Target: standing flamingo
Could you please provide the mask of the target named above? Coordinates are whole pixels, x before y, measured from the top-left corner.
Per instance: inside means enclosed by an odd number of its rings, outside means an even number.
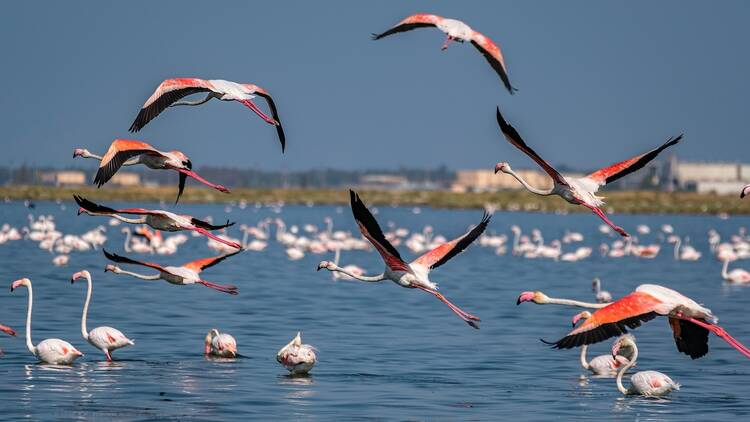
[[[617,370],[623,365],[623,360],[618,360],[617,357],[622,357],[627,364],[632,357],[633,348],[628,347],[623,347],[619,350],[617,355],[600,355],[588,361],[587,356],[588,345],[581,346],[580,361],[582,367],[599,376],[613,376],[617,374]],[[572,323],[574,327],[580,319],[586,319],[592,316],[589,311],[583,311],[573,317]]]
[[[639,371],[631,376],[631,384],[629,388],[625,388],[622,383],[623,376],[629,369],[635,365],[638,355],[638,350],[634,337],[630,334],[626,334],[617,340],[612,347],[612,356],[625,365],[620,370],[616,379],[616,384],[619,391],[626,395],[661,396],[666,395],[672,391],[680,389],[680,385],[664,374],[656,371]],[[629,361],[619,355],[621,349],[627,347],[632,348],[632,357]]]
[[[380,34],[373,34],[373,39],[378,40],[384,37],[397,33],[425,27],[435,27],[446,34],[446,39],[441,49],[446,51],[451,41],[461,42],[470,41],[475,48],[482,54],[498,75],[509,93],[513,94],[516,89],[511,86],[503,56],[499,47],[489,38],[479,32],[475,31],[462,21],[429,14],[414,14],[406,18],[390,29]]]
[[[134,342],[126,337],[123,333],[116,329],[108,326],[103,326],[95,328],[89,332],[87,329],[87,318],[88,310],[92,294],[93,286],[91,275],[86,269],[73,274],[71,278],[71,284],[81,277],[86,278],[88,286],[81,321],[81,331],[83,338],[96,348],[104,353],[108,362],[112,361],[111,353],[118,349],[134,344]]]
[[[310,345],[302,343],[300,331],[298,332],[294,339],[277,352],[276,360],[281,364],[293,375],[303,375],[308,373],[313,367],[317,360],[314,347]]]
[[[592,288],[596,296],[596,301],[599,303],[606,303],[612,301],[612,297],[610,292],[601,289],[601,282],[599,278],[595,277],[592,282]]]
[[[750,272],[740,268],[736,268],[731,271],[728,271],[729,262],[737,259],[737,255],[732,252],[723,256],[723,264],[722,268],[721,275],[723,279],[732,283],[750,283]]]
[[[74,157],[78,156],[95,158],[100,160],[100,165],[93,183],[100,187],[108,181],[119,170],[122,165],[130,160],[136,160],[133,164],[142,164],[152,169],[159,169],[174,170],[179,172],[179,180],[177,202],[183,191],[187,177],[191,177],[200,182],[223,193],[229,193],[228,189],[220,185],[211,183],[192,170],[192,162],[184,153],[177,151],[163,152],[144,142],[135,140],[116,139],[112,143],[105,155],[101,158],[90,154],[86,155],[79,154],[80,149],[75,150]]]
[[[612,223],[600,208],[604,203],[601,197],[596,195],[597,190],[602,186],[613,182],[642,168],[667,147],[677,144],[682,138],[682,134],[675,138],[671,138],[661,146],[648,152],[598,170],[582,178],[566,177],[562,175],[526,144],[514,127],[506,122],[498,107],[497,112],[497,118],[501,131],[509,142],[531,158],[552,178],[554,183],[552,188],[546,190],[533,187],[512,170],[509,164],[505,162],[498,163],[495,168],[495,173],[502,172],[510,175],[516,179],[530,192],[543,196],[558,195],[571,204],[582,205],[588,208],[603,220],[609,226],[623,236],[629,236],[623,229]]]
[[[162,279],[172,284],[179,285],[200,284],[218,291],[234,295],[238,294],[236,286],[232,285],[223,286],[206,281],[201,279],[199,275],[202,271],[217,264],[227,258],[241,252],[241,250],[229,254],[213,257],[194,260],[178,267],[172,266],[163,267],[154,263],[137,261],[129,258],[110,253],[105,250],[103,250],[105,256],[114,262],[145,266],[159,271],[159,274],[151,275],[143,275],[133,272],[125,271],[114,265],[109,264],[105,268],[105,272],[110,271],[116,274],[123,274],[128,275],[145,280],[157,280]]]
[[[373,216],[355,192],[350,189],[350,201],[353,215],[361,233],[375,248],[379,252],[385,263],[385,271],[377,276],[365,276],[350,272],[329,261],[322,261],[318,266],[318,270],[325,268],[330,271],[337,271],[347,275],[357,280],[368,282],[379,282],[385,280],[390,280],[405,288],[417,288],[433,295],[446,304],[452,311],[473,328],[479,328],[475,321],[480,321],[480,319],[462,310],[453,304],[437,291],[437,285],[429,280],[428,275],[431,270],[440,266],[464,250],[483,233],[489,223],[491,216],[485,212],[480,223],[467,233],[460,237],[443,244],[428,252],[408,264],[402,259],[399,253],[385,237],[382,230]]]
[[[266,122],[275,126],[283,152],[285,148],[285,137],[274,101],[267,91],[254,84],[244,84],[223,80],[206,80],[195,78],[174,78],[165,80],[159,85],[149,99],[145,102],[130,128],[130,132],[137,132],[168,107],[181,105],[194,106],[203,104],[214,98],[224,101],[236,101],[248,107]],[[267,102],[273,118],[269,117],[251,101],[256,95],[263,97]],[[204,99],[193,102],[184,101],[179,102],[183,97],[201,92],[208,93]]]
[[[74,195],[75,200],[79,206],[78,215],[83,213],[94,216],[110,216],[120,221],[132,224],[145,224],[157,230],[171,232],[185,230],[193,231],[201,234],[223,244],[236,249],[241,249],[242,247],[239,243],[228,241],[209,232],[209,230],[220,230],[235,224],[227,222],[226,224],[216,226],[209,223],[188,215],[179,215],[163,210],[150,210],[139,208],[133,208],[117,210],[94,203],[78,195]],[[135,219],[125,218],[118,214],[131,214],[140,215],[141,217]]]
[[[237,343],[234,337],[226,333],[221,333],[216,329],[211,329],[207,334],[205,338],[205,343],[204,354],[207,356],[226,358],[235,358],[237,355]]]
[[[42,362],[49,364],[62,365],[70,365],[78,358],[84,355],[69,343],[63,340],[57,339],[45,339],[35,346],[32,341],[31,336],[31,320],[33,304],[33,292],[31,280],[27,278],[23,278],[13,282],[11,286],[11,292],[21,286],[28,287],[28,306],[26,324],[26,342],[28,350]]]
[[[702,357],[708,353],[708,335],[709,331],[720,337],[746,357],[750,358],[750,350],[731,336],[722,328],[716,325],[717,319],[708,308],[703,307],[691,299],[671,289],[659,285],[643,284],[630,294],[597,310],[580,326],[561,339],[551,344],[557,349],[567,349],[587,344],[593,344],[615,336],[627,333],[627,328],[634,329],[658,316],[667,316],[678,350],[694,359]]]

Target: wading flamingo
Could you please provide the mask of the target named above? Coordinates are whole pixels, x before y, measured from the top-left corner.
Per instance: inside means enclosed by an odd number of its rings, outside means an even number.
[[[723,265],[721,275],[723,279],[732,283],[750,283],[750,272],[743,269],[738,268],[728,271],[729,262],[737,259],[737,255],[732,252],[724,255],[723,258]]]
[[[622,347],[617,356],[623,357],[624,361],[617,359],[611,355],[601,355],[594,358],[589,361],[587,359],[587,353],[588,345],[581,346],[580,362],[583,368],[589,370],[594,374],[600,376],[615,376],[618,370],[624,363],[628,363],[633,354],[633,349],[629,347]],[[588,311],[584,311],[574,316],[572,321],[573,327],[581,319],[588,319],[592,314]]]
[[[552,178],[554,183],[552,189],[539,189],[530,185],[511,169],[510,165],[505,162],[498,163],[495,168],[495,173],[502,172],[510,175],[516,179],[529,191],[535,194],[544,196],[558,195],[571,204],[582,205],[588,208],[603,220],[609,226],[623,236],[629,236],[623,229],[612,223],[600,208],[604,203],[601,197],[596,195],[597,190],[602,186],[613,182],[642,168],[666,148],[676,144],[682,139],[682,135],[670,139],[661,146],[648,152],[598,170],[582,178],[566,177],[562,175],[526,144],[514,127],[506,122],[498,107],[497,112],[497,118],[501,131],[509,142],[532,159]]]
[[[674,382],[671,378],[664,374],[656,371],[639,371],[631,376],[631,384],[629,388],[625,388],[622,383],[623,374],[636,364],[638,353],[638,349],[635,343],[635,338],[630,334],[626,334],[617,340],[612,347],[612,356],[624,365],[617,374],[616,383],[618,390],[626,395],[661,396],[668,395],[671,391],[680,389],[680,384]],[[628,360],[619,355],[621,349],[629,346],[633,351],[632,359]]]
[[[277,354],[276,359],[281,364],[293,375],[300,375],[307,374],[313,367],[317,360],[314,347],[310,345],[302,343],[300,331],[295,338],[280,350]]]
[[[234,295],[238,294],[236,286],[232,285],[225,286],[212,283],[201,279],[199,275],[202,271],[217,264],[227,258],[241,252],[241,250],[229,254],[213,257],[194,260],[178,267],[172,266],[163,267],[155,263],[135,261],[129,258],[110,253],[105,250],[103,250],[105,256],[114,262],[145,266],[159,271],[159,274],[149,275],[144,275],[123,270],[115,265],[108,264],[105,268],[105,272],[110,271],[116,274],[123,274],[128,275],[145,280],[164,280],[172,284],[179,285],[200,284],[218,291]]]
[[[511,86],[503,56],[499,47],[489,38],[479,32],[475,31],[462,21],[429,14],[414,14],[406,18],[385,32],[378,34],[373,34],[372,38],[376,40],[397,33],[425,27],[435,27],[446,34],[446,40],[441,49],[446,51],[451,41],[462,43],[468,41],[482,54],[499,76],[508,92],[512,94],[517,90]]]
[[[93,286],[91,275],[86,269],[73,274],[71,280],[72,285],[78,278],[83,277],[87,280],[88,287],[81,320],[81,331],[83,338],[96,348],[105,354],[107,361],[111,362],[112,358],[111,354],[116,350],[130,345],[134,345],[134,342],[126,337],[123,333],[116,329],[111,327],[103,326],[95,328],[89,332],[87,329],[87,318],[88,310],[92,294]]]
[[[615,336],[627,333],[627,328],[634,329],[658,316],[667,316],[673,335],[678,350],[694,359],[700,358],[708,353],[708,337],[709,331],[717,335],[745,356],[750,358],[750,350],[731,336],[722,328],[716,325],[717,319],[708,308],[703,307],[691,299],[671,289],[659,285],[643,284],[630,294],[597,310],[581,325],[559,340],[550,344],[559,349],[566,349],[600,342]],[[533,300],[534,292],[524,292],[518,299],[519,303],[528,300]]]
[[[31,280],[24,278],[13,282],[11,286],[11,292],[19,287],[24,286],[28,288],[28,306],[26,324],[26,342],[28,350],[43,363],[59,365],[70,365],[78,358],[84,355],[69,343],[63,340],[57,339],[45,339],[35,346],[32,341],[31,336],[31,320],[33,304],[33,292]]]
[[[173,170],[179,172],[179,180],[177,202],[184,189],[187,177],[191,177],[200,182],[223,193],[229,193],[228,189],[220,185],[214,184],[203,178],[192,170],[192,162],[184,153],[177,151],[163,152],[144,142],[135,140],[115,139],[102,159],[89,153],[88,157],[100,159],[100,165],[93,183],[100,187],[108,181],[119,170],[122,165],[132,159],[136,160],[136,164],[142,164],[152,169]],[[75,149],[74,156],[85,156],[79,153],[80,149]]]
[[[275,126],[283,152],[285,148],[285,137],[274,101],[268,92],[254,84],[244,84],[223,80],[206,80],[195,78],[175,78],[165,80],[159,85],[149,99],[145,102],[131,126],[129,130],[136,133],[168,107],[181,105],[194,106],[203,104],[214,98],[224,101],[236,101],[248,107],[267,123]],[[269,117],[252,102],[256,95],[263,97],[267,102],[273,118]],[[186,96],[197,93],[208,93],[204,99],[193,102],[179,100]]]
[[[350,272],[329,261],[322,261],[318,266],[318,270],[325,268],[330,271],[338,271],[360,281],[375,282],[390,280],[404,288],[417,288],[433,295],[443,302],[464,321],[474,328],[480,328],[476,323],[480,319],[462,310],[447,299],[437,291],[437,285],[429,280],[428,275],[430,271],[442,265],[464,250],[484,232],[492,216],[485,212],[480,223],[467,233],[460,237],[443,244],[428,252],[408,264],[402,259],[399,253],[385,237],[382,230],[373,216],[355,192],[350,189],[350,201],[353,214],[361,233],[375,248],[379,252],[385,263],[385,269],[383,273],[373,276],[358,275]]]
[[[604,303],[611,302],[612,298],[611,294],[607,291],[601,289],[601,282],[599,278],[595,277],[592,282],[592,288],[596,296],[596,301],[599,303]]]
[[[226,333],[221,333],[216,329],[211,329],[207,334],[205,338],[205,345],[204,354],[207,356],[226,358],[235,358],[237,355],[237,343],[234,337]]]
[[[135,224],[145,224],[156,230],[172,232],[185,230],[197,232],[216,241],[236,249],[241,249],[242,247],[239,243],[228,241],[209,232],[209,230],[220,230],[234,225],[234,223],[229,223],[218,225],[213,225],[207,222],[188,215],[180,215],[162,210],[152,210],[137,208],[122,209],[118,210],[106,207],[92,202],[78,195],[74,195],[75,200],[79,206],[78,215],[84,213],[93,216],[109,216],[126,223]],[[120,216],[119,214],[131,214],[141,216],[137,218],[128,218]]]

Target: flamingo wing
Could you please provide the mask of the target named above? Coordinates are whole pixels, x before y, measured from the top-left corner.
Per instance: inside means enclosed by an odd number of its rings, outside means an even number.
[[[628,328],[633,329],[639,327],[642,322],[647,322],[658,316],[656,308],[663,303],[651,295],[641,292],[634,292],[593,313],[583,324],[571,331],[568,335],[553,343],[554,348],[565,349],[597,343],[619,335],[627,333]]]
[[[175,78],[165,80],[159,85],[149,99],[144,104],[129,129],[130,132],[137,132],[158,115],[172,104],[184,97],[193,94],[201,92],[214,92],[212,85],[205,80],[194,78]]]
[[[144,142],[131,140],[118,139],[113,141],[108,150],[101,160],[100,165],[95,177],[94,182],[99,188],[105,183],[110,180],[112,176],[116,173],[125,162],[131,158],[144,154],[150,154],[161,155],[161,153],[150,145]]]
[[[502,53],[499,47],[489,38],[480,33],[475,31],[471,39],[472,44],[485,58],[501,79],[504,85],[510,94],[514,94],[517,90],[510,83]]]
[[[138,208],[134,208],[117,210],[98,204],[94,203],[79,195],[73,195],[74,199],[79,206],[91,212],[102,214],[160,214],[160,212]]]
[[[234,225],[236,223],[232,222],[230,223],[227,219],[227,223],[220,225],[213,225],[207,222],[193,217],[189,217],[191,222],[194,226],[208,230],[218,230],[226,228]]]
[[[7,326],[0,324],[0,331],[1,331],[11,336],[16,336],[16,332],[11,328]]]
[[[282,148],[282,154],[285,149],[285,136],[278,113],[275,103],[269,93],[261,88],[256,86],[255,94],[259,95],[265,99],[271,111],[272,117],[278,124],[276,127],[277,132]]]
[[[382,33],[372,35],[373,40],[377,40],[396,33],[404,32],[419,28],[430,27],[435,27],[443,18],[440,16],[429,14],[414,14],[404,19],[393,27]]]
[[[600,169],[595,172],[588,175],[587,178],[591,179],[601,186],[611,183],[644,167],[649,162],[656,158],[658,154],[667,148],[678,143],[683,138],[682,134],[675,138],[671,138],[661,146],[650,151],[604,168]]]
[[[122,256],[115,254],[110,253],[103,249],[105,257],[114,262],[145,266],[154,269],[158,271],[167,272],[163,267],[157,264],[149,262],[144,262],[138,261]]]
[[[691,322],[676,318],[669,318],[669,322],[678,351],[687,355],[694,359],[700,358],[708,353],[708,343],[709,331],[705,328],[699,326]]]
[[[182,266],[194,271],[198,273],[219,263],[227,258],[235,255],[243,251],[241,249],[234,252],[219,256],[212,257],[199,259],[189,262]]]
[[[445,264],[449,260],[462,252],[484,232],[491,219],[491,215],[485,212],[480,223],[463,235],[449,242],[443,244],[422,255],[413,262],[415,263],[433,269]]]
[[[532,149],[525,143],[515,128],[506,122],[501,113],[498,106],[497,111],[497,120],[501,130],[504,135],[509,142],[527,155],[543,168],[546,173],[557,183],[564,186],[569,186],[561,174],[543,159]]]
[[[394,271],[401,271],[413,273],[412,269],[409,266],[401,257],[399,253],[386,238],[376,220],[361,200],[358,194],[350,189],[350,201],[353,215],[362,235],[370,241],[380,254],[388,267]]]

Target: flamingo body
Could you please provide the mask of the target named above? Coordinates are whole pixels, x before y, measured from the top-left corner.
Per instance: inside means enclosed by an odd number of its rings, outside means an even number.
[[[307,374],[313,367],[317,361],[315,352],[315,348],[310,345],[302,343],[301,337],[301,333],[298,332],[296,337],[277,353],[277,361],[281,364],[293,375],[298,375]]]
[[[233,358],[237,356],[237,343],[234,337],[226,333],[220,333],[217,329],[213,329],[208,332],[205,341],[205,355],[224,358]]]

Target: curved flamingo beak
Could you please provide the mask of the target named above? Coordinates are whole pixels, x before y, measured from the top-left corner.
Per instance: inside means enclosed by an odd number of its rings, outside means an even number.
[[[10,289],[11,291],[12,292],[23,284],[24,280],[22,279],[21,279],[13,282]]]
[[[572,319],[572,324],[574,327],[577,323],[582,317],[582,315],[580,314],[576,314]]]
[[[741,199],[750,194],[750,185],[746,185],[741,192],[740,197]]]
[[[16,332],[12,329],[9,327],[0,324],[0,331],[12,336],[16,336]]]
[[[82,277],[82,272],[77,272],[73,274],[71,278],[71,284],[73,284],[78,278]]]
[[[116,266],[115,266],[111,264],[107,264],[109,265],[106,265],[104,271],[105,273],[109,271],[110,272],[115,272]]]
[[[494,172],[496,174],[502,170],[503,164],[504,163],[497,163],[495,167]]]
[[[620,342],[616,342],[612,347],[612,355],[613,359],[616,359],[616,357],[619,353],[621,346]]]
[[[533,301],[535,294],[536,293],[532,292],[526,291],[528,292],[522,292],[519,296],[517,300],[517,305],[519,305],[524,302],[531,301]]]
[[[84,150],[80,148],[76,148],[74,151],[73,158],[75,158],[79,156],[83,156],[84,152]]]

